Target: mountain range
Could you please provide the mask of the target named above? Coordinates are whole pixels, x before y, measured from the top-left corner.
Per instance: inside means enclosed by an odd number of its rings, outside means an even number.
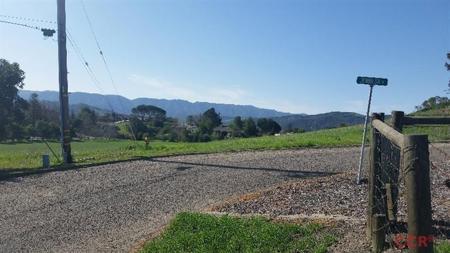
[[[236,116],[262,118],[263,117],[277,117],[289,115],[289,113],[281,112],[275,110],[259,108],[251,105],[242,105],[226,104],[202,102],[190,102],[185,100],[175,99],[166,99],[144,98],[129,99],[119,95],[105,95],[92,93],[78,92],[73,92],[69,94],[69,103],[72,105],[83,104],[105,110],[112,111],[123,114],[131,114],[131,109],[141,104],[153,105],[162,108],[167,112],[167,116],[185,120],[187,116],[200,114],[212,107],[225,118],[231,118]],[[20,90],[19,95],[25,99],[29,99],[32,93],[37,93],[40,100],[53,101],[58,101],[60,94],[56,91],[40,91]]]
[[[338,127],[342,125],[350,125],[361,124],[365,121],[363,115],[351,112],[331,112],[314,115],[300,114],[294,114],[268,109],[260,108],[250,105],[243,105],[225,104],[202,102],[190,102],[185,100],[175,99],[165,99],[145,98],[129,99],[119,95],[105,95],[92,93],[78,92],[73,92],[69,94],[69,100],[71,111],[77,112],[84,106],[88,106],[100,113],[112,111],[123,114],[130,114],[133,107],[142,104],[154,105],[166,110],[168,116],[184,121],[188,115],[199,115],[208,109],[213,107],[222,117],[224,122],[230,122],[234,117],[239,116],[245,118],[249,117],[258,118],[271,118],[278,122],[283,129],[289,129],[300,128],[309,131],[328,128]],[[59,93],[56,91],[40,91],[20,90],[19,95],[25,99],[29,99],[32,93],[36,93],[40,100],[58,105]]]
[[[326,113],[312,115],[297,115],[299,114],[276,117],[272,118],[284,129],[292,129],[296,128],[303,129],[307,131],[311,131],[321,129],[332,128],[339,127],[345,125],[350,125],[363,124],[365,119],[363,115],[357,113],[351,112],[330,112]]]

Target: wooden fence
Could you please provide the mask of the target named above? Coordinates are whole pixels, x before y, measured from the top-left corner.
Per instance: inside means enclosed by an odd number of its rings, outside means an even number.
[[[402,135],[403,126],[421,124],[450,124],[450,118],[438,117],[413,117],[405,116],[403,112],[395,111],[392,114],[392,122],[391,126],[384,122],[384,114],[372,114],[372,133],[370,157],[369,182],[369,199],[367,227],[367,233],[372,245],[372,251],[381,253],[387,246],[387,241],[392,246],[408,246],[409,252],[418,253],[433,252],[432,217],[430,182],[430,168],[428,135]],[[407,237],[401,238],[407,241],[404,245],[399,242],[395,236],[402,232],[400,222],[397,218],[397,214],[399,206],[399,190],[404,190],[407,209]],[[399,182],[404,180],[404,185]],[[406,189],[398,189],[402,186]]]

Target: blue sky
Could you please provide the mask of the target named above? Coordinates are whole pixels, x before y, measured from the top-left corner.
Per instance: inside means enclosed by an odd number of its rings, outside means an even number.
[[[446,53],[450,50],[450,2],[445,0],[423,1],[366,1],[358,0],[336,1],[226,0],[220,1],[162,0],[156,1],[120,0],[83,0],[116,83],[115,90],[108,76],[85,17],[80,0],[67,0],[67,18],[68,28],[99,81],[95,86],[68,44],[69,90],[122,95],[129,98],[143,97],[176,98],[189,100],[253,105],[296,113],[317,113],[329,111],[345,111],[364,112],[369,88],[355,83],[357,75],[385,77],[389,79],[389,87],[375,87],[373,111],[405,110],[409,112],[426,98],[436,95],[443,96],[450,76],[444,67]],[[0,23],[0,57],[19,63],[26,72],[26,90],[57,90],[57,42],[53,39],[44,39],[39,31]],[[0,15],[51,20],[56,21],[56,0],[0,0]],[[6,20],[46,27],[55,27],[51,24],[0,16],[0,20]]]

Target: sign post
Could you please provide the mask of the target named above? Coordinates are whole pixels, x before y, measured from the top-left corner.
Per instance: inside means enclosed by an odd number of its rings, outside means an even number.
[[[357,77],[357,83],[360,84],[365,84],[370,86],[369,96],[367,110],[365,120],[363,136],[362,141],[360,157],[359,166],[357,177],[357,184],[361,184],[361,175],[364,158],[365,143],[366,139],[367,132],[367,128],[369,117],[372,98],[373,91],[373,87],[376,85],[381,86],[387,86],[388,80],[384,78],[364,77]]]

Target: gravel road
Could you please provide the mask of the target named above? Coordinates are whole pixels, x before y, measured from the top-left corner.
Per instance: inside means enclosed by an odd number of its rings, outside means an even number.
[[[346,172],[325,177],[308,178],[300,181],[288,182],[260,191],[230,199],[210,208],[211,211],[224,213],[245,214],[260,214],[272,217],[305,215],[313,220],[318,218],[325,219],[335,216],[332,220],[344,220],[336,225],[336,231],[340,236],[338,243],[329,251],[338,253],[349,252],[355,253],[364,252],[370,252],[370,246],[364,233],[365,229],[368,195],[368,184],[355,185],[355,173]],[[432,207],[432,215],[434,222],[434,234],[437,239],[442,240],[448,238],[450,219],[450,190],[444,182],[450,178],[450,144],[431,144],[430,149],[430,158],[431,164],[430,168]],[[406,222],[406,206],[405,185],[400,183],[398,219]]]
[[[11,178],[0,181],[0,252],[112,252],[126,252],[134,248],[165,224],[177,212],[189,210],[200,210],[225,199],[273,186],[288,181],[297,181],[306,178],[325,176],[331,173],[355,170],[358,158],[358,148],[342,148],[338,149],[319,149],[249,152],[203,155],[182,156],[127,162],[56,172],[43,173],[39,175]]]

